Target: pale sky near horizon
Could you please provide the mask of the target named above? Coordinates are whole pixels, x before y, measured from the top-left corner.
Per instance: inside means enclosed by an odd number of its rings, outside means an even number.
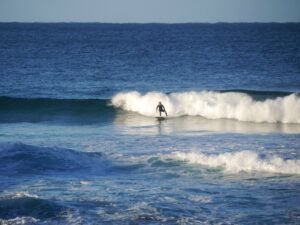
[[[124,23],[148,23],[152,22],[165,23],[206,22],[215,23],[216,22],[300,22],[300,0],[0,0],[0,22],[101,22]]]

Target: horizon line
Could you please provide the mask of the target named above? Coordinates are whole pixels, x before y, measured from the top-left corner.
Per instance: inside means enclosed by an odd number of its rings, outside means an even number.
[[[58,21],[54,22],[48,21],[49,22],[43,21],[0,21],[0,23],[27,23],[27,24],[31,23],[38,24],[38,23],[43,24],[58,24],[65,23],[70,24],[74,23],[81,24],[127,24],[139,24],[143,25],[152,24],[164,24],[168,25],[177,24],[254,24],[252,23],[259,24],[275,24],[300,23],[300,21],[297,22],[295,21],[273,22],[275,21],[265,22],[258,21],[244,22],[221,22],[223,21],[217,22],[99,22],[87,21],[83,22],[77,21]]]

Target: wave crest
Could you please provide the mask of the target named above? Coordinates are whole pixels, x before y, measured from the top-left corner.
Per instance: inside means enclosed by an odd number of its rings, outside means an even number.
[[[126,92],[115,95],[112,99],[112,103],[115,107],[119,107],[125,110],[136,112],[143,115],[152,117],[157,116],[155,109],[158,101],[162,101],[171,117],[188,116],[201,116],[210,119],[233,119],[250,122],[289,123],[300,123],[300,98],[297,94],[293,94],[283,97],[278,97],[274,99],[266,99],[262,101],[255,100],[249,95],[245,93],[229,92],[224,93],[212,91],[204,91],[200,92],[190,92],[172,93],[168,95],[160,92],[150,92],[143,95],[138,92]]]

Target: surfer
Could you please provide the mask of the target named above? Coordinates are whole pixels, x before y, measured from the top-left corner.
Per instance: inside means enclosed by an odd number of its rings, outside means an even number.
[[[165,112],[165,115],[168,116],[164,106],[161,102],[159,102],[156,108],[156,112],[158,109],[161,117],[161,112]]]

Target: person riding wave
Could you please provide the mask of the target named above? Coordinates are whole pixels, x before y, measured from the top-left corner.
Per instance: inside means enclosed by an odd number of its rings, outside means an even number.
[[[161,112],[165,112],[165,115],[168,116],[164,106],[161,102],[159,102],[156,108],[156,112],[158,109],[161,117]]]

